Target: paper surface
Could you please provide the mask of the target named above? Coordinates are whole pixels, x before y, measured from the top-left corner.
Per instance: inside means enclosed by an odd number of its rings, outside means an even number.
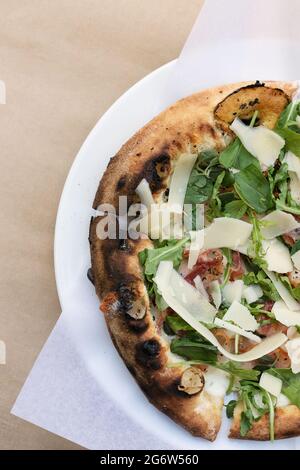
[[[13,409],[14,414],[91,449],[130,449],[134,448],[155,449],[167,449],[171,446],[165,441],[133,421],[122,409],[122,405],[111,400],[109,390],[102,390],[91,371],[98,364],[91,364],[87,368],[84,354],[79,354],[79,344],[88,345],[88,354],[91,358],[94,347],[95,357],[99,354],[99,345],[97,341],[97,328],[102,326],[95,317],[95,325],[89,324],[82,328],[84,315],[84,298],[82,303],[68,304],[38,359]],[[162,95],[158,105],[162,109],[166,105],[201,88],[227,82],[245,79],[284,78],[295,79],[300,77],[295,52],[296,35],[299,28],[295,23],[299,16],[299,6],[297,1],[282,2],[284,1],[236,0],[208,0],[200,15],[174,70],[166,93]],[[296,449],[297,439],[278,442],[273,447],[284,449]],[[246,448],[262,448],[270,444],[238,442],[235,447]],[[82,273],[78,273],[79,284],[74,286],[74,291],[81,290]],[[215,445],[215,448],[225,448],[227,443]],[[107,359],[120,361],[117,356]],[[158,413],[149,406],[150,413]],[[180,440],[175,448],[181,448]]]
[[[164,105],[168,106],[175,101],[201,89],[224,84],[252,80],[300,80],[299,43],[300,39],[299,25],[300,9],[300,2],[296,0],[207,0],[204,5],[179,58],[178,62],[167,88],[163,100]]]

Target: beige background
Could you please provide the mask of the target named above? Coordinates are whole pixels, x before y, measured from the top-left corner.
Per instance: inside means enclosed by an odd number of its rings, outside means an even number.
[[[1,214],[0,253],[1,262],[0,319],[0,338],[7,344],[7,366],[0,366],[0,449],[74,449],[79,447],[10,415],[9,412],[23,383],[60,313],[53,270],[53,235],[57,206],[67,173],[81,144],[98,119],[120,94],[150,71],[178,56],[200,8],[201,0],[0,0],[0,79],[5,81],[7,89],[7,105],[0,105],[1,126],[0,141],[1,182],[0,187]]]

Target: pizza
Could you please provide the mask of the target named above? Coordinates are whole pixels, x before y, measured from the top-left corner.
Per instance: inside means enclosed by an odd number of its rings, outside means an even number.
[[[100,306],[113,342],[127,367],[151,403],[192,434],[213,441],[220,430],[223,406],[231,421],[230,438],[270,440],[300,435],[300,106],[297,100],[297,82],[236,83],[202,91],[177,102],[156,117],[132,137],[110,161],[98,188],[93,205],[94,213],[90,226],[91,269],[89,273],[101,302]]]

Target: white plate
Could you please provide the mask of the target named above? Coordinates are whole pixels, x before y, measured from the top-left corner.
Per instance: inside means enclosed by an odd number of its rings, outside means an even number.
[[[228,440],[227,436],[228,424],[226,420],[217,440],[213,444],[192,436],[150,405],[129,373],[113,347],[103,319],[99,311],[99,303],[92,286],[86,278],[86,272],[90,265],[90,257],[88,239],[88,233],[92,204],[98,184],[110,158],[131,135],[153,117],[159,108],[158,97],[162,95],[174,63],[171,62],[153,72],[135,85],[120,98],[115,103],[101,118],[84,143],[73,164],[65,184],[58,211],[55,235],[55,267],[57,287],[62,309],[66,309],[71,293],[74,312],[70,326],[78,349],[88,368],[101,388],[105,390],[127,413],[134,420],[168,444],[169,448],[198,449],[279,448],[291,447],[282,441],[273,445],[269,443],[254,443]]]

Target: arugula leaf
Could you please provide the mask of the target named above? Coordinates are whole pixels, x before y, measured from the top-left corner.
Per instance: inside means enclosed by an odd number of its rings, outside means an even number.
[[[288,184],[290,177],[287,164],[283,162],[277,172],[275,168],[270,168],[268,174],[268,178],[270,185],[273,198],[277,209],[285,211],[293,214],[300,215],[300,206],[292,198],[290,193]]]
[[[228,217],[240,219],[243,217],[247,210],[247,207],[245,203],[241,200],[235,200],[226,204],[224,212],[225,212],[225,216]]]
[[[165,320],[168,326],[172,331],[172,332],[176,334],[181,331],[194,331],[193,328],[178,315],[168,315]]]
[[[235,175],[235,183],[234,188],[239,196],[247,205],[258,213],[264,213],[273,207],[273,201],[269,183],[268,181],[257,167],[253,165],[249,165],[249,166]]]
[[[279,277],[281,281],[285,286],[293,297],[297,300],[300,300],[300,288],[298,287],[293,288],[288,277],[283,275],[281,276],[279,276]]]
[[[189,360],[192,359],[200,361],[205,363],[212,364],[216,363],[217,357],[217,348],[204,340],[201,339],[199,334],[199,340],[192,340],[186,337],[173,339],[170,348],[172,352],[181,356]]]
[[[251,209],[248,213],[251,224],[252,222],[253,229],[251,233],[251,243],[249,249],[251,256],[253,262],[262,268],[267,268],[267,264],[264,257],[264,252],[262,243],[263,239],[260,228],[262,223],[257,218]]]
[[[157,290],[157,288],[153,280],[157,270],[158,266],[161,261],[172,261],[175,269],[177,269],[181,263],[185,244],[189,241],[188,237],[181,240],[174,240],[159,242],[156,244],[156,248],[150,249],[146,249],[139,253],[139,259],[143,269],[147,289],[150,296],[155,298],[155,302],[159,310],[161,311],[167,308],[167,305]]]
[[[222,286],[223,288],[228,281],[230,276],[230,269],[232,265],[233,261],[232,255],[232,251],[228,248],[223,248],[222,251],[227,261],[224,272],[224,278]]]
[[[246,274],[243,278],[244,283],[247,285],[253,284],[258,285],[262,288],[264,295],[268,298],[274,301],[280,300],[280,297],[272,282],[261,269],[255,274],[254,272],[250,272]]]
[[[236,138],[221,152],[219,160],[222,165],[227,169],[232,168],[239,169],[237,170],[242,170],[246,168],[250,165],[253,165],[260,169],[259,161],[251,154],[248,151],[243,145],[239,138]]]
[[[213,190],[210,201],[209,206],[206,211],[206,216],[209,220],[213,220],[215,218],[220,216],[221,215],[222,203],[219,197],[219,192],[223,181],[225,176],[225,171],[223,171],[223,172],[219,174],[217,178],[213,187]]]
[[[239,377],[240,379],[257,381],[260,374],[260,371],[252,369],[246,369],[239,367],[238,363],[236,363],[233,361],[228,361],[224,363],[217,363],[216,367],[225,371],[236,377]]]
[[[286,149],[291,151],[300,158],[300,130],[296,123],[296,118],[300,113],[300,102],[292,102],[285,109],[280,116],[276,125],[275,130],[286,142]]]
[[[293,255],[298,251],[300,250],[300,240],[299,240],[292,246],[291,251],[291,255]]]
[[[234,168],[240,170],[246,169],[249,165],[253,165],[260,169],[260,164],[258,160],[246,149],[238,137],[237,137],[221,152],[219,160],[221,164],[226,168]],[[253,127],[258,115],[257,110],[252,117],[249,127]]]
[[[270,439],[274,441],[274,420],[275,416],[274,409],[274,404],[270,395],[266,390],[262,389],[257,382],[248,381],[242,380],[239,385],[239,399],[242,401],[244,410],[241,414],[240,433],[244,438],[251,428],[254,422],[258,420],[267,413],[269,413]]]
[[[300,409],[300,373],[294,374],[291,369],[282,369],[272,368],[268,370],[270,374],[281,379],[283,383],[282,390],[281,392],[287,397],[288,397],[292,404],[297,405]]]
[[[237,404],[237,401],[235,400],[231,400],[225,405],[226,407],[226,414],[227,418],[232,418],[234,414],[234,410]]]

